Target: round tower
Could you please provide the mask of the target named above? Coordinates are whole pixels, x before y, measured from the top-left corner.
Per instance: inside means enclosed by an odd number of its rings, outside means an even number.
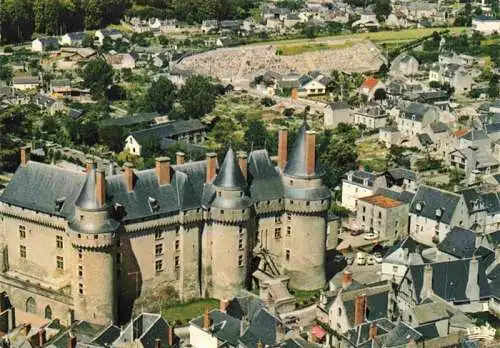
[[[106,202],[106,185],[104,172],[96,169],[92,164],[87,164],[87,178],[76,201],[74,214],[69,222],[69,233],[74,252],[73,261],[74,275],[72,279],[72,292],[74,301],[75,319],[84,320],[100,324],[108,324],[116,320],[116,307],[115,258],[116,249],[115,236],[120,225],[118,221],[113,218],[112,206]]]
[[[282,266],[285,272],[290,278],[290,286],[295,289],[312,290],[321,288],[326,284],[325,273],[325,262],[327,215],[331,194],[329,190],[323,184],[322,179],[323,173],[316,160],[316,133],[308,130],[308,126],[305,121],[298,132],[290,157],[283,170],[283,178],[285,197],[285,214],[286,232],[283,247]]]
[[[233,150],[229,148],[219,172],[213,181],[214,197],[210,207],[210,215],[212,223],[212,287],[211,296],[218,298],[234,295],[236,291],[248,285],[249,275],[249,242],[248,223],[250,216],[250,210],[251,202],[246,193],[247,181],[240,168]]]

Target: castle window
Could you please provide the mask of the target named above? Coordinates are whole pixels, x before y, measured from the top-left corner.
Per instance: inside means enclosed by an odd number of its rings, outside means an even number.
[[[80,258],[81,260],[83,256],[83,252],[81,248],[79,248],[78,253],[79,260]]]
[[[175,256],[174,261],[174,266],[175,268],[179,268],[180,266],[180,260],[179,256]]]
[[[26,226],[22,225],[19,225],[19,235],[20,239],[22,239],[26,238]]]
[[[290,236],[291,234],[291,226],[287,226],[287,235]]]
[[[26,246],[22,245],[20,247],[20,257],[26,259],[27,257],[27,255]]]
[[[78,275],[81,279],[83,276],[83,267],[84,266],[80,265],[78,267]]]
[[[286,249],[285,256],[286,261],[289,261],[290,259],[291,253],[290,249]]]
[[[239,267],[243,267],[244,265],[243,255],[239,255],[238,258],[238,265]]]
[[[78,285],[79,294],[82,295],[84,294],[84,290],[83,285],[84,284],[80,283]]]
[[[162,255],[163,251],[163,245],[161,244],[156,244],[155,249],[155,255],[158,256]]]
[[[295,202],[292,200],[290,200],[290,204],[293,204]]]
[[[224,210],[221,209],[220,212],[221,216],[222,215],[224,214]]]
[[[161,239],[162,239],[162,231],[158,229],[158,230],[155,231],[155,238],[156,240]]]
[[[179,240],[175,240],[175,250],[178,251],[180,246],[180,241]]]
[[[341,307],[338,307],[338,316],[340,317],[342,315],[342,311]]]
[[[287,214],[287,221],[290,222],[292,221],[292,218],[291,214]]]
[[[57,256],[56,259],[57,269],[59,270],[63,270],[64,268],[64,261],[62,256]]]
[[[221,197],[221,191],[218,191],[217,193],[218,197]]]
[[[33,297],[29,297],[26,302],[26,312],[31,313],[36,313],[36,302],[34,298]]]
[[[293,182],[294,184],[293,180],[290,180],[290,186],[293,186]]]
[[[47,319],[51,320],[52,318],[52,312],[51,307],[47,305],[45,309],[45,319]]]
[[[363,206],[362,211],[364,214],[366,212],[366,208],[367,207]]]
[[[161,272],[163,269],[163,261],[161,260],[156,260],[155,263],[155,271],[157,272]]]
[[[63,247],[63,237],[59,235],[57,236],[56,237],[56,247],[60,249],[64,248]]]
[[[179,227],[176,227],[175,234],[177,237],[179,235],[180,229]]]
[[[275,239],[277,239],[281,238],[281,228],[275,228]]]
[[[243,240],[241,237],[238,241],[238,248],[239,250],[243,250]]]
[[[279,216],[275,216],[275,223],[277,224],[281,224],[281,217]]]
[[[76,236],[80,239],[81,238],[81,234],[79,234]]]
[[[95,241],[96,240],[98,239],[98,235],[96,233],[94,236]]]
[[[306,206],[310,206],[310,201],[306,201]]]
[[[382,218],[382,214],[380,211],[378,214],[378,218]]]
[[[244,234],[244,230],[242,226],[239,226],[239,233],[240,235]]]

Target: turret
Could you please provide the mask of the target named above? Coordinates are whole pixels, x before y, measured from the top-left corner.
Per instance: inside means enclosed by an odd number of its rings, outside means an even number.
[[[115,256],[116,251],[115,240],[120,224],[113,216],[113,207],[107,202],[106,191],[106,182],[104,172],[96,169],[93,164],[89,164],[87,168],[86,179],[75,204],[75,211],[69,222],[70,239],[73,247],[74,266],[74,275],[72,279],[72,291],[77,319],[103,324],[107,324],[116,320],[116,313]]]
[[[220,298],[234,295],[237,290],[247,285],[249,277],[248,223],[250,216],[250,210],[251,202],[246,193],[247,184],[246,179],[240,168],[238,161],[233,150],[229,148],[219,172],[213,182],[215,196],[211,204],[210,215],[212,222],[212,296]],[[240,156],[240,164],[244,163],[245,156]]]
[[[286,274],[290,276],[290,286],[297,289],[308,290],[319,289],[325,285],[325,274],[324,269],[326,241],[327,213],[331,196],[330,192],[323,184],[322,180],[323,172],[316,158],[316,133],[310,130],[305,121],[299,130],[290,156],[283,171],[283,179],[285,195],[285,206],[286,240],[283,244],[282,267]]]

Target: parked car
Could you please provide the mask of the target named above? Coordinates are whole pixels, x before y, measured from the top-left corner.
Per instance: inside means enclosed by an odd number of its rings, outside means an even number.
[[[367,240],[374,240],[378,238],[378,233],[376,232],[369,232],[364,235],[364,239]]]
[[[366,261],[367,265],[374,265],[375,263],[374,257],[372,255],[368,255]]]
[[[362,252],[358,252],[356,256],[356,261],[357,265],[365,265],[366,263],[366,254]]]
[[[374,260],[378,263],[382,263],[383,259],[382,254],[378,252],[374,253],[373,256]]]
[[[354,261],[354,257],[352,255],[348,255],[346,258],[346,261],[348,265],[352,265]]]
[[[363,234],[364,231],[362,230],[354,230],[352,231],[351,231],[350,235],[353,236],[358,236],[362,234]]]

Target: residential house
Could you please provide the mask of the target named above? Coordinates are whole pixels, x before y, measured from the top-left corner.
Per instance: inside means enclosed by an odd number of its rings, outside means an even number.
[[[17,76],[12,79],[12,87],[15,89],[24,91],[25,90],[35,89],[39,87],[40,85],[40,80],[38,76]]]
[[[4,87],[0,87],[0,102],[4,105],[19,105],[26,104],[30,102],[30,100],[29,96],[20,90],[14,88],[10,86],[6,86]]]
[[[494,33],[500,33],[500,20],[491,17],[483,16],[477,16],[472,19],[472,28],[476,31],[480,32],[485,35],[490,35]]]
[[[66,34],[62,36],[60,41],[61,45],[70,46],[82,46],[84,38],[85,38],[85,32],[73,32],[71,33],[66,33]]]
[[[461,194],[454,193],[425,185],[421,185],[418,189],[410,205],[410,226],[409,233],[412,238],[421,243],[431,246],[442,242],[453,226],[469,226],[469,218],[467,206],[463,197]]]
[[[181,30],[180,26],[176,19],[166,19],[162,21],[160,21],[160,32],[163,34],[167,34],[177,32]]]
[[[368,102],[376,97],[375,93],[377,92],[375,91],[381,90],[385,91],[385,85],[379,79],[372,77],[364,81],[362,85],[360,86],[359,90],[359,94],[365,96]]]
[[[500,192],[488,192],[481,195],[486,211],[486,215],[484,225],[484,233],[489,234],[500,230]]]
[[[235,33],[239,33],[241,30],[242,25],[242,21],[240,20],[223,20],[219,22],[219,28],[223,34],[226,33],[226,34]]]
[[[406,53],[403,53],[398,56],[391,62],[390,71],[389,73],[394,76],[413,76],[417,74],[419,69],[419,64],[417,60],[412,56]]]
[[[488,136],[484,130],[472,129],[464,134],[460,134],[457,138],[458,138],[458,148],[478,147],[486,150],[490,149],[491,145],[491,140]]]
[[[418,103],[410,103],[402,110],[397,120],[398,128],[401,132],[402,136],[408,138],[417,134],[422,133],[424,128],[434,122],[439,120],[439,110],[435,107],[430,105]]]
[[[326,127],[333,128],[337,127],[339,123],[350,123],[352,110],[350,105],[345,101],[341,101],[339,102],[332,102],[327,104],[324,109],[324,126]]]
[[[40,108],[49,112],[49,114],[53,115],[57,112],[66,110],[66,108],[63,101],[55,98],[38,93],[32,99],[33,104],[37,105]]]
[[[299,15],[294,13],[291,13],[286,16],[283,22],[285,28],[293,28],[298,24],[303,22]]]
[[[42,52],[54,50],[58,50],[59,48],[59,43],[56,38],[49,37],[47,38],[38,38],[32,41],[32,49],[31,47],[32,52]]]
[[[53,94],[58,94],[63,95],[69,93],[71,93],[71,81],[68,79],[55,79],[50,81],[50,92]]]
[[[429,81],[436,81],[442,84],[447,84],[451,86],[456,94],[461,94],[468,93],[472,89],[473,79],[471,72],[460,65],[452,63],[453,64],[443,64],[439,63],[432,66],[429,72]]]
[[[406,237],[408,228],[408,219],[409,205],[406,203],[381,194],[376,194],[372,196],[359,198],[358,201],[356,219],[357,224],[364,232],[374,232],[378,234],[378,241],[391,242]]]
[[[117,53],[115,54],[110,54],[106,56],[106,61],[115,69],[131,69],[135,68],[136,64],[136,60],[131,54],[125,53]]]
[[[381,273],[381,279],[390,281],[399,284],[404,277],[410,265],[415,265],[424,264],[424,261],[422,257],[422,251],[429,247],[416,241],[412,237],[407,237],[389,249],[385,254],[382,262]]]
[[[423,133],[429,136],[433,144],[433,149],[432,147],[434,157],[442,159],[446,159],[450,148],[453,142],[453,138],[449,130],[449,127],[443,122],[436,121],[423,128]]]
[[[360,19],[352,23],[352,28],[362,29],[369,30],[375,30],[379,28],[380,24],[375,13],[371,11],[365,11],[360,15]]]
[[[180,69],[174,66],[170,68],[170,70],[168,74],[168,78],[179,88],[183,86],[188,78],[194,75],[194,72],[190,70]]]
[[[387,187],[392,190],[416,192],[418,186],[419,180],[418,173],[414,171],[401,167],[393,168],[386,171],[385,175],[387,183]]]
[[[386,17],[385,24],[386,26],[394,28],[406,28],[409,26],[409,22],[406,16],[402,11],[398,10],[394,11]]]
[[[125,143],[124,150],[136,155],[141,156],[142,152],[142,146],[151,139],[156,139],[159,143],[161,147],[163,139],[169,139],[194,144],[202,143],[205,140],[206,126],[196,119],[184,120],[175,121],[133,132],[126,138]]]
[[[305,96],[322,95],[326,94],[327,88],[329,84],[332,80],[331,78],[324,75],[320,71],[315,71],[308,74],[302,75],[299,79],[300,86],[298,89],[298,95],[303,97]]]
[[[358,199],[364,197],[373,196],[378,187],[386,187],[386,180],[384,175],[367,172],[363,170],[357,170],[348,172],[342,182],[342,206],[352,211],[357,211]]]
[[[379,141],[385,144],[386,147],[389,148],[393,145],[398,145],[398,147],[401,143],[401,133],[397,127],[398,126],[386,126],[379,129]]]
[[[218,21],[216,20],[203,20],[201,27],[201,30],[203,34],[205,34],[217,32],[218,28]]]
[[[388,116],[380,105],[369,104],[362,107],[353,113],[353,123],[357,125],[365,125],[367,129],[378,129],[383,127],[386,125]]]
[[[500,167],[500,161],[496,158],[493,155],[488,149],[481,148],[474,146],[456,149],[449,154],[449,161],[452,167],[465,171],[468,179],[470,175],[475,175],[479,174],[484,175],[497,173]]]
[[[105,39],[108,38],[113,41],[115,41],[123,38],[123,34],[118,30],[113,28],[109,29],[100,29],[96,31],[94,36],[97,41],[97,45],[102,46],[103,44]]]
[[[438,16],[440,12],[439,11],[439,5],[436,3],[432,3],[421,1],[413,1],[411,2],[407,2],[401,9],[406,15],[409,20],[416,22],[423,19],[432,19]]]

